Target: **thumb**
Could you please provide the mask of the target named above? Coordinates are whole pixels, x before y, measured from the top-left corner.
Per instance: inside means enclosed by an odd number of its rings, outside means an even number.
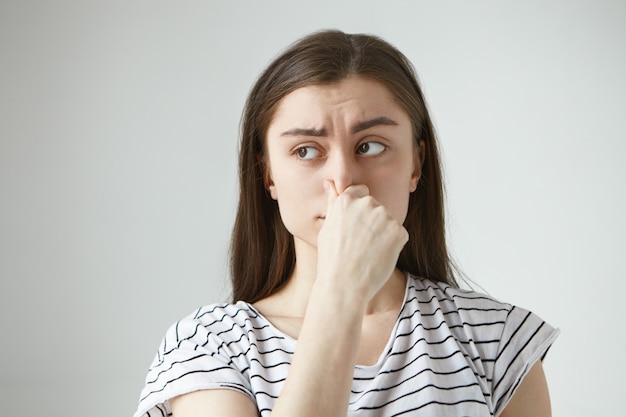
[[[324,180],[324,188],[327,194],[327,207],[326,216],[327,216],[335,202],[338,197],[338,194],[335,186],[333,182],[329,180]]]

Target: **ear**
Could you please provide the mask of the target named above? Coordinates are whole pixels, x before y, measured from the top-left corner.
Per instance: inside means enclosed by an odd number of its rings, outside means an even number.
[[[273,200],[277,200],[277,195],[275,186],[270,176],[269,181],[268,183],[266,180],[266,187],[270,194],[270,195]]]
[[[277,195],[276,190],[271,174],[270,169],[264,158],[260,155],[258,158],[263,174],[263,180],[264,186],[269,193],[272,199],[277,200]]]
[[[425,159],[425,144],[423,140],[420,140],[417,145],[414,149],[413,157],[414,161],[414,169],[413,173],[411,177],[410,186],[410,192],[414,192],[417,188],[418,183],[421,176],[422,167]]]

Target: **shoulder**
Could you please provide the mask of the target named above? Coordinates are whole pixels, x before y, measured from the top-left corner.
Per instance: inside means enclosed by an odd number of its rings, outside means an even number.
[[[244,328],[258,325],[262,321],[257,311],[248,304],[244,302],[238,302],[233,304],[227,303],[212,304],[201,307],[175,324],[173,327],[180,326],[181,324],[194,323],[207,329],[214,332],[220,332],[237,327]]]
[[[529,364],[543,357],[558,334],[557,330],[547,323],[538,315],[524,308],[501,301],[489,295],[471,290],[455,288],[443,283],[435,282],[425,279],[413,277],[410,283],[407,301],[409,314],[418,314],[422,322],[430,323],[430,327],[441,327],[443,322],[456,339],[471,343],[477,350],[481,357],[504,362],[507,357],[511,359],[524,355]]]
[[[412,299],[416,301],[422,306],[430,304],[440,309],[445,313],[458,313],[472,320],[480,320],[481,316],[488,315],[491,317],[506,317],[515,307],[508,303],[502,302],[491,296],[476,291],[457,288],[441,282],[436,282],[426,279],[412,276],[409,285],[408,301]]]
[[[542,359],[560,332],[536,314],[524,308],[500,301],[491,296],[474,291],[455,288],[445,284],[414,277],[410,284],[408,301],[413,300],[413,310],[417,310],[421,320],[433,320],[431,326],[439,328],[444,325],[458,342],[461,350],[474,362],[480,361],[482,371],[491,388],[490,397],[497,415],[504,408],[525,376],[535,363]]]
[[[252,398],[250,383],[246,375],[250,363],[247,356],[259,333],[263,334],[267,326],[255,310],[245,303],[241,302],[234,304],[213,304],[202,307],[170,326],[163,339],[148,372],[136,416],[148,415],[159,410],[166,414],[170,413],[169,399],[190,392],[206,389],[229,389],[238,391]]]
[[[199,341],[198,339],[209,334],[213,335],[228,336],[229,332],[236,329],[243,329],[252,321],[257,319],[258,315],[244,303],[230,304],[222,303],[224,304],[212,304],[201,307],[185,317],[171,325],[167,331],[163,342],[166,345],[163,350],[167,350],[167,345],[175,341],[177,343],[193,340]]]
[[[492,356],[483,351],[487,348],[495,348],[501,339],[508,316],[513,309],[511,304],[501,302],[493,297],[474,291],[456,288],[446,284],[416,277],[411,278],[407,292],[407,300],[403,315],[411,321],[417,323],[426,330],[449,334],[461,345],[463,349],[476,347],[479,351],[470,353],[482,357]]]
[[[260,319],[258,313],[248,304],[244,302],[238,302],[233,304],[229,303],[219,303],[207,305],[199,308],[180,321],[185,321],[189,320],[194,321],[205,327],[218,329],[222,326],[226,325],[230,326],[234,325],[245,326]]]

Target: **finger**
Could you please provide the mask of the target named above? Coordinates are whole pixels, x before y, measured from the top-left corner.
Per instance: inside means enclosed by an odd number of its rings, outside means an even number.
[[[329,180],[324,180],[324,188],[327,194],[327,215],[331,208],[334,204],[338,196],[338,194],[335,186],[333,182]]]
[[[364,184],[360,184],[356,185],[352,185],[346,188],[343,193],[347,193],[348,194],[354,198],[359,198],[364,197],[370,195],[369,188]]]

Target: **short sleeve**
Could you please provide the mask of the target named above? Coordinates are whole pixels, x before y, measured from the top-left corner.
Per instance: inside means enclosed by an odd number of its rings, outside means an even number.
[[[495,362],[492,386],[492,392],[496,416],[500,415],[512,397],[520,383],[535,363],[544,358],[548,350],[560,332],[533,313],[518,307],[512,307],[506,318]]]
[[[234,364],[232,358],[234,354],[229,345],[219,337],[220,329],[216,329],[191,316],[176,323],[167,332],[150,367],[140,398],[139,405],[134,417],[171,416],[169,399],[191,392],[206,389],[232,389],[243,393],[254,401],[249,382]]]

